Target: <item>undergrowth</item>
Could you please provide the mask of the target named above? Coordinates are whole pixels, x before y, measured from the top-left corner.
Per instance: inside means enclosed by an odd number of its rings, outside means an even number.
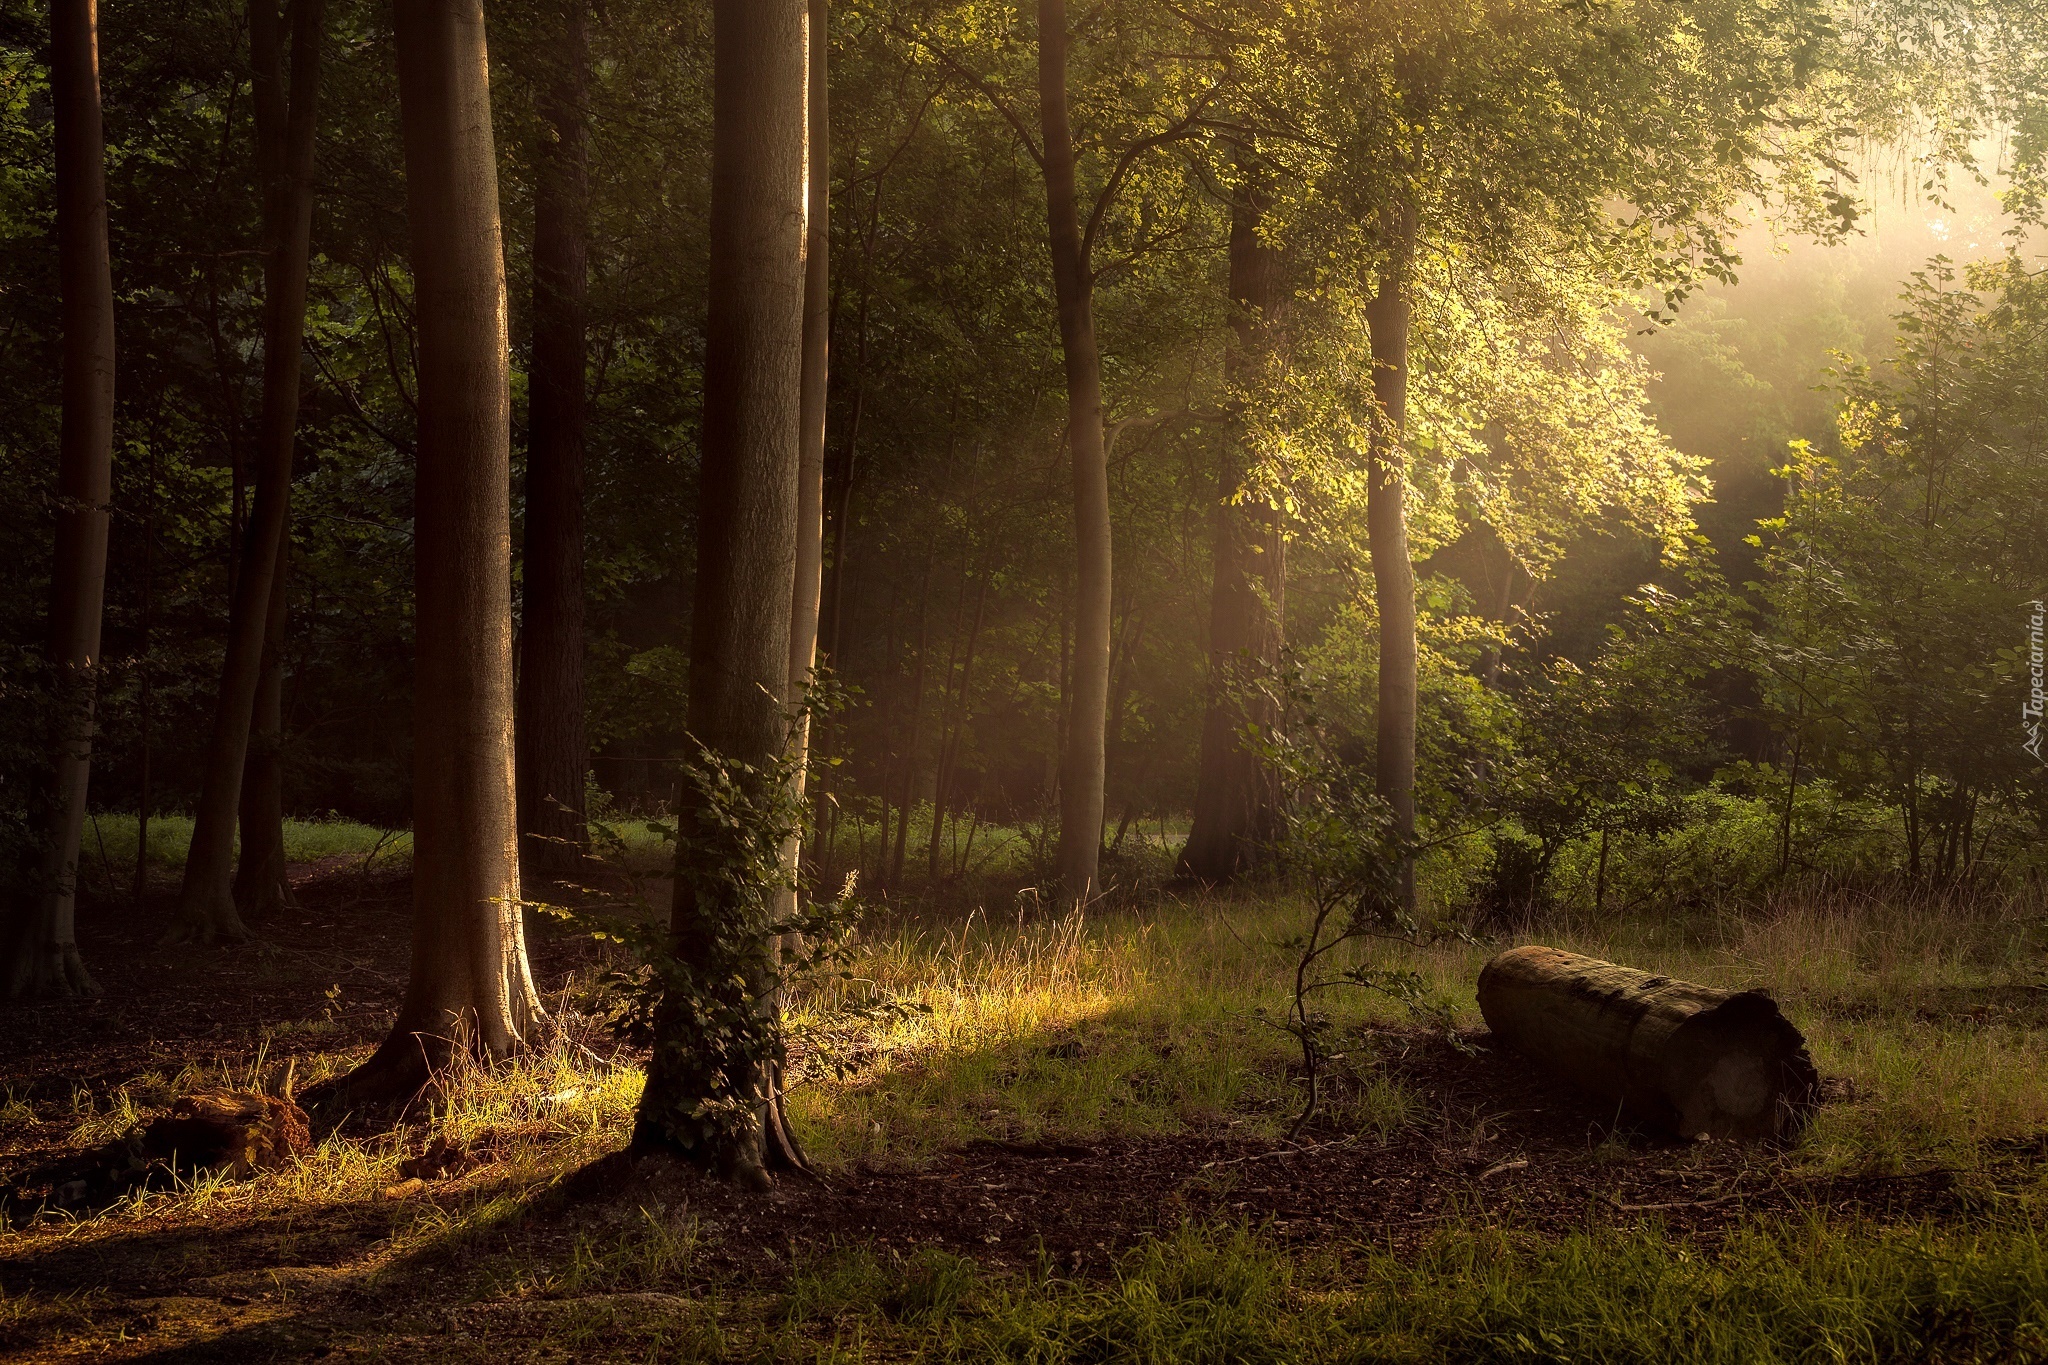
[[[1246,1229],[1187,1228],[1129,1251],[1106,1278],[1069,1278],[1046,1266],[1025,1275],[990,1275],[959,1259],[933,1254],[885,1263],[867,1252],[843,1253],[804,1269],[780,1300],[784,1322],[801,1328],[817,1358],[845,1358],[849,1339],[869,1343],[855,1358],[982,1362],[1130,1362],[1134,1365],[1400,1361],[1715,1362],[2040,1360],[2048,1357],[2048,1245],[2031,1215],[2015,1213],[1968,1228],[1772,1223],[1753,1224],[1714,1249],[1670,1238],[1655,1227],[1586,1233],[1549,1241],[1497,1228],[1446,1228],[1415,1253],[1290,1254]]]
[[[1188,1230],[1130,1251],[1109,1275],[995,1272],[933,1251],[904,1260],[857,1246],[804,1264],[773,1291],[710,1269],[705,1231],[684,1208],[597,1221],[541,1251],[526,1232],[533,1208],[563,1176],[625,1142],[642,1081],[632,1061],[607,1062],[566,1033],[511,1064],[452,1072],[420,1122],[396,1134],[326,1137],[308,1157],[249,1182],[190,1175],[92,1214],[0,1231],[0,1260],[35,1257],[54,1242],[101,1243],[226,1217],[290,1221],[306,1209],[374,1209],[380,1233],[345,1271],[371,1287],[477,1253],[494,1267],[477,1304],[633,1302],[660,1322],[661,1358],[920,1359],[970,1362],[1472,1360],[1643,1361],[2048,1360],[2041,1191],[1971,1174],[2048,1130],[2048,1011],[2038,913],[2016,898],[1942,904],[1841,894],[1789,895],[1758,910],[1616,920],[1554,917],[1477,944],[1358,944],[1360,965],[1412,972],[1461,1026],[1477,1025],[1471,986],[1485,954],[1506,942],[1536,940],[1724,986],[1769,986],[1803,1030],[1836,1092],[1797,1149],[1767,1159],[1789,1172],[1952,1169],[1959,1188],[1987,1191],[1952,1223],[1750,1222],[1716,1244],[1665,1235],[1654,1226],[1555,1237],[1453,1222],[1414,1251],[1351,1247],[1289,1252],[1244,1229]],[[1284,996],[1301,904],[1278,894],[1159,899],[1085,915],[878,919],[857,943],[850,978],[812,985],[792,1001],[795,1124],[828,1176],[855,1161],[912,1163],[969,1141],[1228,1131],[1277,1139],[1298,1103],[1282,1040],[1252,1017]],[[274,1085],[279,1068],[259,1046],[243,1061],[140,1075],[114,1086],[5,1094],[0,1122],[81,1148],[112,1139],[191,1089]],[[1321,1122],[1370,1143],[1449,1121],[1429,1096],[1378,1063],[1408,1038],[1402,1005],[1361,996],[1343,1004],[1344,1086]],[[127,1320],[100,1301],[27,1293],[6,1277],[0,1340],[98,1339]],[[296,1084],[305,1087],[361,1058],[361,1047],[297,1053]],[[438,1144],[476,1160],[411,1188],[407,1164]],[[574,1329],[614,1345],[639,1327]],[[925,1010],[848,1009],[878,999],[911,1001]],[[571,988],[557,1013],[584,1003]]]

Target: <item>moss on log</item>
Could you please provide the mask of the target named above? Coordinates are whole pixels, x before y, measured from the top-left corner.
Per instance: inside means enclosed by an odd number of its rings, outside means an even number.
[[[1817,1100],[1818,1077],[1801,1034],[1761,991],[1727,992],[1534,944],[1499,953],[1484,966],[1477,985],[1480,1008],[1496,1039],[1576,1089],[1624,1105],[1632,1115],[1685,1138],[1789,1138],[1801,1129]]]

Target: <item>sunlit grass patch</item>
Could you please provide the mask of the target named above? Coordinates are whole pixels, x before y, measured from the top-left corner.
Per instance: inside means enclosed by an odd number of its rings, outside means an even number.
[[[793,1021],[817,1052],[799,1059],[793,1113],[814,1153],[829,1159],[908,1157],[982,1137],[1156,1133],[1234,1120],[1269,1136],[1298,1100],[1286,1076],[1289,1046],[1255,1016],[1284,1002],[1291,959],[1281,943],[1298,928],[1301,907],[1286,895],[1208,899],[1056,920],[973,917],[943,930],[900,925],[862,944],[853,982],[799,1000]],[[1732,989],[1768,987],[1807,1033],[1823,1071],[1846,1082],[1846,1095],[1817,1121],[1804,1157],[1827,1166],[1894,1165],[1906,1156],[2048,1130],[2048,1034],[2027,1019],[1960,1009],[1957,1020],[1929,1022],[1930,1007],[2026,978],[2038,953],[2024,908],[2001,902],[1939,914],[1889,900],[1791,898],[1756,913],[1591,922],[1577,917],[1527,927],[1489,942],[1366,946],[1360,956],[1377,966],[1415,969],[1461,1025],[1478,1025],[1473,983],[1488,954],[1512,942],[1539,941]],[[1409,1122],[1417,1100],[1372,1068],[1368,1049],[1336,1120],[1384,1135]],[[1391,1001],[1360,996],[1332,1001],[1349,1026],[1404,1024],[1408,1019]],[[833,1010],[850,998],[897,998],[922,1010],[836,1023]]]
[[[498,1184],[540,1183],[623,1143],[644,1081],[638,1067],[608,1064],[559,1036],[519,1058],[494,1066],[461,1064],[445,1075],[413,1122],[388,1132],[355,1137],[344,1130],[324,1136],[310,1153],[246,1181],[211,1171],[181,1172],[141,1188],[71,1224],[74,1233],[110,1230],[137,1218],[193,1219],[232,1209],[248,1212],[378,1200],[404,1184],[406,1164],[430,1148],[453,1154],[434,1180],[458,1180],[473,1173]],[[147,1073],[100,1095],[74,1089],[70,1145],[84,1150],[119,1138],[182,1095],[205,1089],[276,1090],[286,1069],[259,1052],[253,1061]],[[365,1055],[361,1049],[299,1057],[290,1066],[301,1088],[347,1070]],[[445,1225],[423,1229],[422,1236],[446,1235]],[[461,1184],[444,1186],[459,1195]]]
[[[793,1118],[808,1151],[828,1168],[855,1161],[912,1163],[979,1138],[1090,1140],[1224,1130],[1248,1136],[1277,1137],[1302,1103],[1289,1040],[1258,1018],[1284,1004],[1302,904],[1281,893],[1178,899],[1165,895],[1082,916],[984,915],[938,924],[891,916],[856,942],[850,979],[811,984],[791,995]],[[1492,942],[1361,946],[1360,961],[1415,970],[1462,1025],[1478,1024],[1472,986],[1487,955],[1509,942],[1533,939],[1726,987],[1770,986],[1808,1036],[1823,1074],[1842,1082],[1791,1160],[1826,1171],[1891,1170],[1931,1161],[1967,1167],[1979,1148],[2048,1131],[2048,1027],[2027,1012],[2034,946],[2023,912],[1999,905],[1933,924],[1911,906],[1845,901],[1785,903],[1754,915],[1542,924]],[[466,1154],[412,1196],[469,1204],[485,1190],[543,1184],[626,1141],[643,1079],[635,1065],[605,1063],[564,1037],[502,1067],[458,1066],[430,1096],[425,1113],[397,1135],[327,1139],[303,1161],[244,1183],[203,1175],[136,1195],[97,1218],[197,1215],[212,1208],[375,1200],[410,1177],[401,1168],[431,1146]],[[1398,1003],[1355,992],[1331,997],[1343,1042],[1322,1116],[1334,1129],[1385,1142],[1439,1117],[1431,1095],[1381,1062],[1414,1023]],[[204,1087],[265,1088],[278,1078],[261,1054],[252,1062],[143,1075],[109,1092],[74,1092],[69,1137],[81,1149],[117,1138],[183,1093]],[[360,1060],[360,1050],[301,1055],[296,1080],[301,1089]]]
[[[1843,1078],[1851,1088],[1845,1102],[1826,1105],[1817,1116],[1805,1145],[1808,1156],[1829,1166],[1895,1168],[1932,1159],[1967,1163],[1980,1144],[2048,1133],[2048,1035],[2039,1030],[1998,1027],[1964,1029],[1911,1020],[1824,1020],[1809,1029],[1809,1040],[1823,1074]]]
[[[977,917],[941,931],[901,928],[864,944],[853,968],[857,979],[800,999],[791,1022],[816,1045],[799,1063],[791,1108],[808,1144],[827,1160],[913,1155],[983,1137],[1158,1133],[1211,1125],[1235,1117],[1269,1133],[1296,1101],[1283,1073],[1290,1043],[1256,1016],[1281,1001],[1292,960],[1278,942],[1292,929],[1295,906],[1247,898],[1129,912],[1005,923]],[[1399,1007],[1363,994],[1331,1002],[1350,1026],[1400,1021]],[[835,1011],[849,1000],[879,998],[914,1005],[871,1022],[835,1023]],[[1406,1104],[1384,1083],[1372,1092],[1368,1125],[1385,1129]],[[1459,960],[1438,954],[1421,965],[1448,989]]]

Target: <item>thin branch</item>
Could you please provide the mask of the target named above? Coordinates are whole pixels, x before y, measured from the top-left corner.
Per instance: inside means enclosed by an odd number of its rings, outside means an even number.
[[[892,22],[887,30],[907,43],[921,48],[976,89],[1011,126],[1023,144],[1025,149],[1042,172],[1045,166],[1044,154],[1023,120],[982,76],[968,68],[931,41]]]
[[[1098,194],[1083,235],[1081,254],[1084,264],[1092,259],[1092,249],[1104,218],[1137,160],[1149,151],[1190,137],[1203,126],[1203,113],[1221,91],[1221,81],[1210,87],[1183,116],[1161,131],[1130,144],[1120,156],[1103,188]]]
[[[386,430],[369,416],[353,389],[330,369],[318,346],[308,337],[305,342],[305,349],[323,378],[342,398],[350,413],[362,427],[397,450],[410,455],[416,453],[413,443],[402,439]]]

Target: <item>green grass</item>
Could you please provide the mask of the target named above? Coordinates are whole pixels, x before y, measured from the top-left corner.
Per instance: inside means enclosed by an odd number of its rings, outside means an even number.
[[[1158,900],[1136,909],[1051,922],[977,915],[945,929],[902,923],[864,942],[853,985],[798,998],[793,1018],[815,1055],[800,1050],[793,1111],[814,1149],[834,1159],[908,1157],[982,1136],[1163,1132],[1233,1121],[1270,1135],[1296,1103],[1278,1068],[1291,1045],[1252,1014],[1284,1003],[1291,958],[1280,943],[1298,927],[1303,907],[1289,896]],[[1807,1036],[1822,1072],[1848,1082],[1855,1101],[1823,1109],[1799,1158],[1834,1168],[1893,1167],[1918,1158],[1968,1163],[1982,1143],[2048,1131],[2048,990],[2043,990],[2038,917],[2025,903],[2005,900],[1941,907],[1797,897],[1755,913],[1537,926],[1490,944],[1367,950],[1381,965],[1414,968],[1463,1024],[1479,1024],[1472,989],[1484,957],[1506,942],[1535,940],[1729,988],[1769,987]],[[1384,1130],[1408,1121],[1417,1100],[1371,1078],[1348,1094],[1352,1123]],[[838,1022],[834,1007],[848,994],[894,996],[926,1008],[885,1021]],[[1348,1027],[1403,1022],[1400,1006],[1361,994],[1330,1002]]]
[[[1585,1232],[1562,1237],[1474,1220],[1441,1227],[1418,1249],[1351,1245],[1292,1252],[1245,1228],[1197,1227],[1132,1249],[1108,1277],[998,1271],[930,1251],[905,1260],[858,1245],[815,1257],[772,1289],[721,1272],[689,1210],[619,1211],[537,1251],[526,1214],[562,1174],[625,1142],[642,1077],[559,1044],[505,1067],[451,1076],[430,1118],[433,1135],[491,1146],[491,1165],[393,1201],[402,1162],[427,1136],[330,1137],[299,1164],[249,1183],[207,1177],[144,1193],[59,1231],[0,1234],[0,1252],[56,1236],[81,1244],[237,1217],[257,1220],[353,1206],[385,1210],[389,1232],[339,1272],[387,1289],[421,1266],[489,1266],[430,1288],[518,1322],[524,1349],[606,1358],[1079,1362],[2048,1360],[2047,1190],[1999,1159],[2000,1146],[2048,1133],[2048,930],[2035,903],[2001,896],[1942,901],[1790,891],[1763,905],[1657,915],[1559,915],[1480,945],[1363,949],[1381,965],[1413,968],[1462,1024],[1478,1024],[1472,985],[1489,951],[1530,939],[1726,987],[1769,986],[1846,1097],[1822,1108],[1799,1148],[1756,1158],[1790,1176],[1950,1167],[1974,1204],[1945,1223],[1750,1220],[1719,1241],[1686,1239],[1589,1209]],[[1299,1101],[1283,1067],[1291,1045],[1253,1014],[1282,1005],[1303,903],[1287,893],[1175,897],[1141,864],[1137,888],[1091,914],[1049,918],[994,880],[953,885],[950,905],[890,899],[857,941],[851,978],[795,992],[792,1120],[827,1174],[852,1162],[914,1163],[979,1137],[1086,1139],[1196,1131],[1278,1135]],[[1364,995],[1332,1002],[1359,1044],[1331,1116],[1352,1130],[1383,1136],[1440,1122],[1432,1100],[1376,1070],[1366,1026],[1407,1023],[1398,1005]],[[141,1075],[109,1091],[76,1090],[62,1121],[78,1145],[105,1140],[199,1084],[259,1082],[261,1065]],[[85,1340],[126,1320],[100,1300],[0,1298],[0,1345],[62,1330]],[[378,832],[315,821],[294,826],[297,849],[364,856]],[[625,871],[659,872],[667,847],[640,822],[617,856]],[[361,1058],[354,1047],[299,1058],[302,1087]],[[11,1092],[0,1104],[0,1128],[33,1118]],[[921,1008],[861,1015],[844,1007],[880,998]],[[317,1034],[317,1021],[271,1021],[274,1034]],[[956,903],[993,886],[981,910]]]
[[[1280,1071],[1290,1043],[1254,1017],[1284,1003],[1291,959],[1281,943],[1298,930],[1304,907],[1287,893],[1181,898],[1155,889],[1172,847],[1172,831],[1148,822],[1132,826],[1121,908],[1050,920],[1010,881],[982,878],[951,884],[936,902],[913,881],[914,899],[881,901],[849,982],[797,995],[794,1116],[811,1148],[827,1160],[910,1159],[978,1137],[1161,1133],[1231,1122],[1270,1136],[1296,1103]],[[1369,949],[1380,965],[1414,968],[1463,1023],[1477,1024],[1472,989],[1483,958],[1501,943],[1531,939],[1724,987],[1769,987],[1804,1032],[1823,1072],[1847,1082],[1856,1100],[1821,1111],[1800,1158],[1841,1170],[1929,1159],[1966,1164],[1981,1143],[2048,1131],[2048,923],[2030,902],[2006,896],[1936,901],[1791,891],[1760,907],[1623,916],[1559,915],[1482,945]],[[287,855],[296,861],[340,856],[354,866],[402,867],[411,838],[338,819],[287,822]],[[1419,1100],[1369,1074],[1339,1095],[1340,1118],[1384,1133],[1413,1121]],[[663,872],[670,845],[643,820],[611,818],[603,846],[616,867],[640,877]],[[124,886],[134,854],[134,818],[103,814],[87,835],[87,873],[111,866]],[[149,825],[152,863],[176,867],[190,833],[189,819],[157,816]],[[1347,1028],[1402,1022],[1400,1008],[1370,996],[1332,1001]],[[983,831],[978,844],[1019,871],[1031,855],[1031,831]],[[856,1020],[842,1011],[851,998],[909,1001],[924,1012]],[[860,849],[843,823],[840,856]]]
[[[284,820],[285,855],[289,862],[306,862],[335,857],[352,858],[359,870],[388,870],[408,866],[411,854],[411,833],[403,830],[388,830],[338,817]],[[104,893],[109,884],[118,891],[131,887],[136,862],[138,821],[134,814],[96,813],[85,827],[80,866],[89,886]],[[190,843],[194,820],[185,814],[154,814],[149,819],[147,861],[154,871],[182,869]]]
[[[886,1263],[865,1252],[842,1253],[805,1269],[780,1301],[786,1330],[776,1354],[785,1359],[909,1359],[962,1362],[1130,1362],[1134,1365],[1400,1361],[1713,1362],[2038,1360],[2048,1356],[2048,1248],[2035,1221],[2015,1214],[1962,1231],[1925,1225],[1887,1228],[1774,1223],[1754,1225],[1715,1250],[1671,1240],[1655,1229],[1580,1234],[1549,1242],[1498,1229],[1461,1227],[1442,1230],[1417,1253],[1294,1256],[1244,1229],[1188,1229],[1131,1250],[1107,1279],[1076,1280],[1053,1273],[993,1275],[936,1252]]]

